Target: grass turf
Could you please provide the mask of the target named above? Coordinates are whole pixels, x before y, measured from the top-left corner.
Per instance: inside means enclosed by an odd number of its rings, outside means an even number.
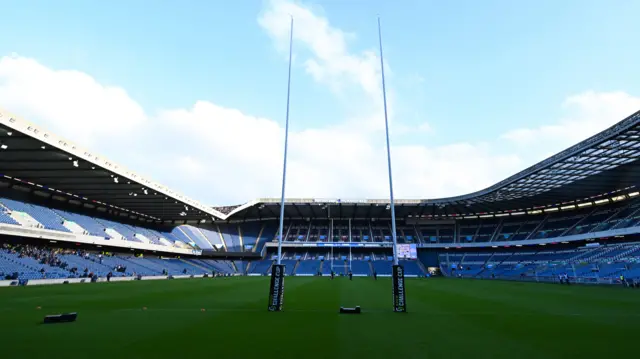
[[[564,286],[548,284],[438,279],[407,279],[408,314],[391,312],[391,279],[354,278],[353,282],[345,278],[287,277],[285,283],[285,313],[267,313],[268,277],[228,278],[131,282],[0,288],[0,356],[7,359],[30,358],[178,358],[196,354],[216,358],[507,358],[587,358],[632,357],[637,350],[637,336],[640,331],[640,290],[607,287]],[[77,310],[79,314],[77,323],[41,325],[43,315]],[[361,305],[364,313],[360,315],[338,315],[340,305],[349,306]]]

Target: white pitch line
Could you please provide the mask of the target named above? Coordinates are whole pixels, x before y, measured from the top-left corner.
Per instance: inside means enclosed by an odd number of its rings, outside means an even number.
[[[415,314],[422,316],[471,316],[524,317],[528,317],[544,315],[558,316],[595,317],[640,317],[640,313],[599,314],[595,313],[521,313],[499,312],[413,312],[409,311],[407,315]],[[148,308],[144,310],[141,308],[125,308],[112,310],[115,312],[130,312],[134,311],[147,312],[198,312],[203,309],[207,312],[221,313],[228,312],[237,312],[256,313],[261,312],[268,313],[266,309],[247,309],[237,308],[233,309],[225,308]],[[317,309],[286,309],[282,312],[301,313],[332,313],[339,314],[339,310]],[[384,310],[378,309],[370,310],[362,309],[362,314],[388,314],[395,313],[391,310]]]

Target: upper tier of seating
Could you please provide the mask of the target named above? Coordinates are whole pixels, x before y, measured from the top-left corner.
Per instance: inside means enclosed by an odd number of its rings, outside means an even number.
[[[8,198],[0,197],[0,225],[17,225],[100,237],[108,240],[146,243],[170,247],[212,249],[231,252],[246,251],[262,253],[266,243],[278,240],[278,221],[239,223],[227,223],[197,226],[185,225],[169,228],[148,228],[138,224],[128,224],[105,218],[66,210],[49,208]],[[560,241],[567,236],[640,226],[640,199],[635,199],[604,205],[552,213],[488,218],[462,219],[448,223],[411,225],[399,221],[396,235],[399,243],[445,244],[472,243],[483,243],[489,246],[506,241],[553,239]],[[344,242],[387,243],[393,240],[389,221],[380,220],[372,221],[354,220],[350,222],[337,220],[332,222],[325,219],[313,219],[309,221],[285,221],[284,236],[286,241],[299,243],[328,242]]]
[[[104,218],[91,216],[66,210],[45,207],[40,205],[23,202],[11,198],[0,197],[0,224],[24,226],[99,237],[107,240],[139,242],[171,247],[213,249],[232,251],[261,251],[267,238],[272,239],[275,232],[273,226],[261,223],[249,225],[242,229],[238,226],[230,224],[208,228],[198,228],[188,225],[182,225],[174,228],[156,229],[122,223]]]
[[[458,219],[455,224],[433,224],[409,225],[398,223],[396,237],[399,243],[486,243],[488,247],[495,242],[542,239],[561,238],[565,236],[640,226],[640,199],[636,199],[599,206],[587,207],[568,211],[530,215],[515,215],[504,217]],[[313,220],[309,221],[297,221],[285,222],[285,242],[392,242],[391,224],[387,221],[351,221],[351,225],[346,221],[334,220],[333,225],[327,220]],[[277,232],[273,232],[270,241],[277,241]]]

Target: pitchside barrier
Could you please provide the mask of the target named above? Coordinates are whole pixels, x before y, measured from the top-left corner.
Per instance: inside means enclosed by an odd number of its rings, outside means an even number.
[[[62,278],[60,279],[41,279],[25,280],[23,283],[28,286],[43,285],[70,284],[92,283],[91,278]],[[19,281],[17,280],[0,280],[0,287],[17,286]],[[133,281],[138,279],[138,277],[112,277],[110,281],[112,282],[129,281]],[[165,280],[169,278],[169,276],[142,276],[139,280]],[[204,275],[177,275],[171,277],[175,279],[203,278]],[[96,282],[107,282],[106,277],[100,277]],[[213,278],[210,275],[209,278]]]
[[[17,280],[0,280],[0,287],[17,286],[19,281]]]
[[[66,281],[68,284],[91,283],[91,278],[68,278],[66,279],[38,279],[25,281],[27,286],[42,285],[47,285],[64,284]],[[18,286],[19,282],[18,280],[0,280],[0,287]],[[132,281],[137,280],[137,277],[112,277],[110,281],[112,282],[127,281]],[[168,276],[144,276],[139,279],[142,280],[159,280],[168,279]],[[201,278],[205,275],[177,275],[172,278],[177,279]],[[106,277],[100,277],[96,282],[107,282]],[[610,284],[613,282],[609,280],[607,281],[600,281],[599,284],[607,283]],[[261,274],[251,274],[248,276],[265,276]],[[414,277],[419,277],[415,275],[406,275],[405,278]],[[391,275],[378,275],[378,277],[391,277]],[[354,275],[354,277],[366,277],[367,275]],[[282,285],[282,289],[281,293],[283,293],[284,281],[281,281]],[[282,308],[282,300],[280,300],[280,308]],[[313,276],[311,275],[298,275],[301,276]],[[282,278],[284,278],[284,269]],[[324,277],[328,277],[326,274]],[[209,278],[213,278],[211,275]]]
[[[491,281],[491,280],[510,281],[527,282],[550,283],[558,283],[559,281],[557,276],[542,276],[534,277],[536,276],[518,277],[497,276],[494,278],[476,278],[462,277],[465,279],[486,280]],[[583,277],[571,277],[570,275],[569,280],[571,284],[598,285],[619,285],[620,283],[617,277],[616,278],[610,277],[603,278]]]

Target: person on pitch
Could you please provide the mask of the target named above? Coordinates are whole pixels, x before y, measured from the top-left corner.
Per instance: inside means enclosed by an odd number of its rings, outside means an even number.
[[[349,271],[348,276],[349,274],[349,279],[352,280],[353,275],[352,271]]]

